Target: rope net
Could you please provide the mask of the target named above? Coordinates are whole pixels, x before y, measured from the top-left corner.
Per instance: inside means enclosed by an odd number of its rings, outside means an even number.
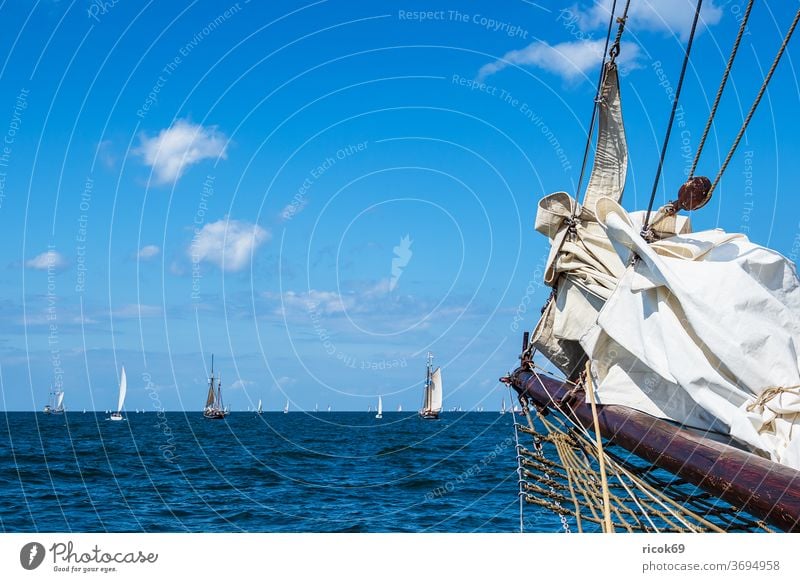
[[[514,415],[515,433],[519,435],[517,449],[521,522],[524,506],[531,505],[548,510],[559,516],[564,532],[608,532],[606,516],[610,514],[611,530],[617,532],[673,533],[678,532],[739,532],[774,531],[771,527],[712,495],[668,472],[653,466],[625,450],[606,442],[600,449],[594,436],[572,422],[558,411],[549,410],[546,416],[536,410],[533,415],[527,406],[523,406],[524,422],[518,422],[518,415]],[[605,483],[600,476],[600,454],[603,460],[606,477]],[[609,507],[605,507],[604,488],[607,492]],[[531,448],[524,445],[527,436],[531,439]]]

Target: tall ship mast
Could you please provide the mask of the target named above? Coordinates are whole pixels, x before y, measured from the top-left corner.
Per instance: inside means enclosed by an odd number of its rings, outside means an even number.
[[[441,370],[438,366],[434,371],[433,366],[433,354],[428,351],[427,358],[426,379],[424,389],[423,405],[419,412],[421,418],[431,420],[438,419],[442,408],[442,383]]]

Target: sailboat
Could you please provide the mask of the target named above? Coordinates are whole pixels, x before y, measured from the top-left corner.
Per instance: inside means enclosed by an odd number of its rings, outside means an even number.
[[[121,413],[126,395],[127,389],[127,384],[125,368],[122,366],[119,388],[118,404],[117,411],[111,414],[108,420],[115,421],[120,421],[125,420]]]
[[[518,393],[527,417],[523,428],[533,436],[536,451],[522,447],[518,460],[522,500],[557,509],[567,531],[569,516],[580,529],[588,512],[605,531],[800,531],[800,368],[795,347],[800,343],[797,267],[788,258],[739,234],[718,229],[695,232],[683,211],[696,212],[709,200],[750,121],[800,17],[798,11],[748,113],[713,181],[694,174],[704,141],[700,141],[688,179],[678,190],[676,200],[654,209],[662,164],[658,164],[649,208],[631,213],[621,206],[628,162],[616,60],[627,15],[627,3],[616,39],[603,63],[592,120],[598,120],[593,170],[581,202],[562,191],[540,200],[534,229],[550,239],[551,251],[544,271],[546,284],[554,288],[532,332],[523,332],[519,368],[500,379]],[[661,154],[664,160],[701,7],[698,0]],[[749,3],[704,130],[707,136],[748,19]],[[541,354],[560,374],[545,373],[536,361]],[[557,487],[541,488],[542,474],[558,481]],[[542,442],[560,443],[545,454]],[[548,456],[545,469],[531,469]]]
[[[256,413],[256,414],[260,415],[263,413],[262,406],[262,400],[260,399],[259,398]]]
[[[63,402],[64,398],[64,393],[62,389],[57,389],[54,391],[51,390],[48,404],[46,404],[43,410],[43,414],[60,414],[64,412]]]
[[[382,413],[383,409],[382,404],[382,398],[379,394],[378,400],[377,411],[375,418],[380,419],[382,418]]]
[[[289,399],[287,399],[284,409],[283,408],[283,413],[285,413],[285,414],[289,412],[289,408],[290,404]]]
[[[502,415],[506,413],[506,407],[505,400],[503,397],[501,405],[500,414]]]
[[[402,404],[398,404],[397,411],[398,412],[402,412]]]
[[[315,404],[314,412],[317,413],[319,411],[318,404]]]
[[[327,408],[327,412],[331,412],[332,408],[331,405],[328,405]]]
[[[221,375],[218,379],[214,373],[214,356],[212,353],[212,358],[211,375],[209,379],[209,386],[206,403],[203,414],[206,419],[224,419],[229,412],[223,405],[221,386]]]
[[[433,369],[433,354],[428,351],[427,359],[426,382],[425,380],[423,405],[419,412],[420,416],[424,419],[438,419],[442,408],[442,400],[443,396],[441,372],[440,368]]]

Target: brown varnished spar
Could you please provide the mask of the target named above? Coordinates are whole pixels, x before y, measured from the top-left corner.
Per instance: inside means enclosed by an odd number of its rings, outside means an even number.
[[[626,407],[613,405],[597,406],[600,430],[604,438],[649,462],[674,474],[783,531],[800,532],[800,472],[750,453],[682,428],[668,422]],[[568,408],[561,403],[570,387],[552,378],[521,368],[502,380],[513,386],[517,392],[542,407],[559,409],[591,430],[593,424],[591,408],[583,399],[582,393],[570,396]]]

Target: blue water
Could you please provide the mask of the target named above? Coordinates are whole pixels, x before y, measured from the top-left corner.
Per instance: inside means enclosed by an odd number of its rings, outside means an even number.
[[[225,421],[205,420],[199,412],[128,414],[128,422],[109,422],[103,414],[71,412],[61,416],[17,412],[0,415],[0,531],[155,532],[508,532],[520,530],[516,468],[511,415],[492,413],[448,413],[437,421],[422,421],[415,413],[386,413],[381,421],[366,413],[232,413]],[[525,508],[526,529],[558,531],[559,521],[550,514],[536,515],[536,509]]]

